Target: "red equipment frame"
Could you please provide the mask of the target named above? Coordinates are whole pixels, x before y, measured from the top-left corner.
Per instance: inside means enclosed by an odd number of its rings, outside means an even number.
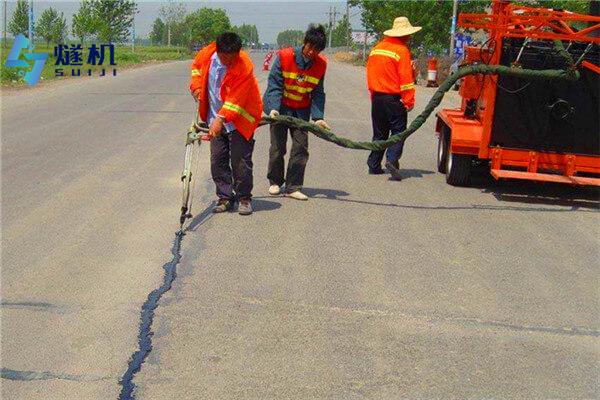
[[[444,109],[439,112],[436,129],[440,135],[446,125],[451,133],[447,153],[477,156],[478,158],[491,160],[491,173],[496,179],[507,178],[566,183],[574,185],[589,185],[600,186],[600,178],[594,178],[575,176],[579,172],[600,175],[600,157],[589,155],[549,153],[539,151],[535,149],[525,150],[510,149],[490,146],[494,109],[497,87],[497,77],[484,77],[480,75],[464,77],[461,87],[462,105],[460,109]],[[542,8],[534,8],[515,5],[505,0],[493,0],[491,14],[459,14],[458,25],[465,28],[485,29],[490,31],[490,46],[494,51],[471,47],[466,49],[465,62],[484,62],[491,65],[499,64],[502,54],[502,40],[507,37],[528,38],[535,40],[561,40],[594,43],[600,43],[600,17]],[[478,99],[475,119],[465,118],[465,110],[468,99]],[[600,67],[585,60],[581,66],[600,74]],[[585,22],[589,27],[580,30],[574,29],[571,24]],[[560,173],[540,173],[539,170],[552,170]]]

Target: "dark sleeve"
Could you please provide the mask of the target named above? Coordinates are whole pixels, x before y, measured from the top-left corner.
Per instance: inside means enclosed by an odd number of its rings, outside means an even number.
[[[325,100],[326,95],[324,91],[324,76],[319,82],[315,88],[311,93],[311,115],[313,120],[319,120],[324,118],[324,114]]]
[[[283,77],[281,71],[279,56],[276,56],[274,60],[269,74],[267,88],[263,97],[263,107],[265,114],[269,114],[271,110],[280,110],[283,91]]]

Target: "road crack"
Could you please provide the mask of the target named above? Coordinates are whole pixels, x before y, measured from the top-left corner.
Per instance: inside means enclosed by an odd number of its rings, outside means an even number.
[[[145,360],[152,349],[152,339],[153,333],[151,330],[156,309],[162,296],[169,291],[177,275],[177,266],[181,259],[181,245],[185,233],[180,231],[175,234],[175,238],[171,250],[173,257],[170,261],[163,265],[164,274],[161,286],[149,293],[147,299],[142,306],[138,336],[138,350],[132,354],[129,360],[127,370],[119,381],[121,388],[119,400],[129,400],[135,398],[134,390],[136,389],[133,379],[136,373],[139,372]]]

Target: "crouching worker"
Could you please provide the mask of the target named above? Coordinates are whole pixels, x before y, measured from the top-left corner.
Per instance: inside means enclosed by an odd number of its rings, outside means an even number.
[[[217,37],[216,41],[200,50],[192,63],[190,89],[192,95],[198,104],[200,118],[209,125],[212,179],[215,183],[218,201],[212,212],[218,213],[230,211],[238,201],[238,212],[242,215],[252,214],[251,200],[253,184],[253,167],[252,156],[254,144],[253,135],[261,118],[262,110],[262,102],[257,81],[253,73],[253,64],[247,53],[241,50],[242,45],[240,37],[232,32],[225,32]]]

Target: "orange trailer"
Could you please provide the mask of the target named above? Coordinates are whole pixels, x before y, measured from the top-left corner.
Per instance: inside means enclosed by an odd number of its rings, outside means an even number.
[[[461,109],[442,109],[437,115],[436,132],[439,138],[437,160],[438,171],[446,174],[446,181],[452,185],[464,186],[469,184],[472,164],[477,160],[490,162],[492,176],[497,179],[504,178],[600,186],[600,107],[599,103],[600,85],[600,16],[578,14],[566,11],[520,6],[504,0],[493,0],[491,14],[460,14],[458,22],[459,27],[489,30],[489,40],[480,47],[466,48],[465,64],[482,63],[536,69],[560,69],[565,67],[554,46],[554,41],[561,41],[581,74],[579,82],[535,82],[513,77],[473,75],[464,78],[459,93],[462,98]]]

